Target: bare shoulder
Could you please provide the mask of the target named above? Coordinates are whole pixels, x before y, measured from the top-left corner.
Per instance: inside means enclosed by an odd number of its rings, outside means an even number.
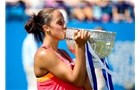
[[[44,67],[48,67],[46,66],[52,65],[50,64],[56,61],[54,60],[58,60],[55,58],[58,58],[55,53],[48,49],[43,48],[39,48],[35,54],[34,61],[35,59],[35,65],[36,65],[43,68]]]
[[[58,60],[58,56],[57,58],[56,54],[53,54],[55,53],[51,51],[51,50],[43,48],[39,48],[35,54],[34,60],[34,64],[35,74],[37,76],[41,76],[47,73],[48,71],[51,72],[50,68],[53,68],[51,67],[56,66]]]
[[[39,48],[35,54],[34,60],[35,58],[36,62],[37,60],[41,60],[45,59],[46,55],[50,53],[49,52],[48,50],[43,48]]]

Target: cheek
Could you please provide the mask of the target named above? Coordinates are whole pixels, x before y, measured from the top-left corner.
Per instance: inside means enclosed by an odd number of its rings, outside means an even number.
[[[53,27],[54,30],[59,32],[63,29],[62,28],[60,25],[54,24]]]
[[[59,34],[64,32],[62,27],[60,25],[55,25],[54,28],[55,26],[55,31],[58,35]]]
[[[51,26],[53,26],[53,33],[52,31],[53,36],[59,39],[64,39],[65,37],[64,31],[62,27],[62,26],[55,24]]]
[[[61,40],[65,38],[65,35],[63,30],[58,28],[55,28],[52,33],[53,36],[58,39]]]
[[[61,29],[62,30],[57,30],[56,36],[60,39],[61,39],[61,40],[65,38],[65,35],[63,30]]]

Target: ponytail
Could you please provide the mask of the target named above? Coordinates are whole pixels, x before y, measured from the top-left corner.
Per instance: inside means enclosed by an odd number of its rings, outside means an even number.
[[[24,27],[27,33],[32,33],[33,34],[36,41],[38,42],[42,41],[40,42],[43,42],[43,37],[44,35],[42,31],[43,31],[42,27],[43,26],[39,24],[38,21],[39,17],[34,14],[33,14],[31,19],[27,22],[26,23]]]

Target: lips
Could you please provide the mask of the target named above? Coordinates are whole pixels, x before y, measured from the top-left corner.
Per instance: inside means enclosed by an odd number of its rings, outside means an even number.
[[[66,35],[66,31],[64,31],[65,36]]]

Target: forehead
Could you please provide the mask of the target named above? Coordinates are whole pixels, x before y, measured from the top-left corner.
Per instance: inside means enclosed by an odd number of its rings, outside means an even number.
[[[53,20],[64,19],[62,13],[60,11],[56,10],[53,12]]]

